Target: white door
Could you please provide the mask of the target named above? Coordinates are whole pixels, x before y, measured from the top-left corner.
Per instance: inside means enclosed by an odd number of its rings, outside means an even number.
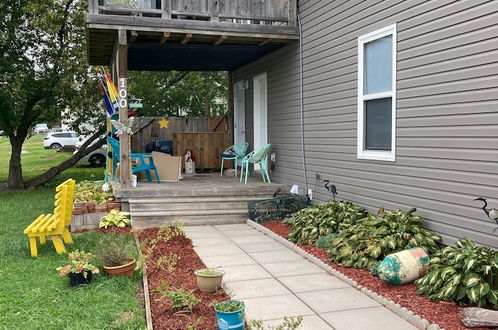
[[[243,82],[241,81],[234,84],[234,144],[240,142],[245,142],[245,91],[243,87]]]
[[[266,72],[254,77],[254,150],[255,150],[264,145],[267,144],[267,76]],[[255,165],[255,170],[259,170],[259,166]]]

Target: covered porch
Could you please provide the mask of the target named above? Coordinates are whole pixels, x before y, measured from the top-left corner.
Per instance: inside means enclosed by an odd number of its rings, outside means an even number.
[[[90,0],[86,23],[89,65],[108,65],[118,90],[119,120],[124,124],[128,118],[128,91],[127,86],[128,70],[145,71],[229,71],[228,84],[229,88],[227,117],[229,122],[229,131],[236,143],[241,140],[234,136],[234,99],[233,82],[231,72],[263,56],[294,42],[300,38],[297,26],[297,0],[275,0],[260,2],[245,0],[204,0],[200,1],[182,0],[133,0],[126,3],[116,0]],[[120,139],[120,185],[123,190],[129,188],[131,175],[130,150],[130,136],[123,134]]]

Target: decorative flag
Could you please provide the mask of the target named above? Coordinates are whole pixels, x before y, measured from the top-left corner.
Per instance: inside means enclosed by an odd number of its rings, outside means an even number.
[[[118,93],[116,87],[111,78],[104,69],[103,71],[106,81],[107,89],[111,103],[115,113],[119,112],[118,97]]]
[[[99,76],[99,81],[98,83],[101,93],[103,97],[107,114],[110,118],[114,113],[114,109],[111,102],[110,97],[107,90],[106,86],[102,79]]]

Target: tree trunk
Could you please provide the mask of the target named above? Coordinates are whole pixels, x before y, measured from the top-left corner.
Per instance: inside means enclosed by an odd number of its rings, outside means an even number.
[[[22,171],[21,158],[22,147],[24,139],[21,139],[17,136],[11,135],[9,136],[11,147],[11,155],[9,164],[8,183],[8,187],[12,189],[24,189],[24,184]]]
[[[45,172],[38,176],[26,182],[25,187],[30,188],[39,186],[45,183],[53,178],[62,172],[76,164],[79,160],[90,153],[99,148],[106,142],[106,137],[102,138],[97,142],[90,146],[88,146],[101,134],[100,132],[95,134],[84,143],[81,147],[79,151],[70,158],[56,166],[52,167]]]

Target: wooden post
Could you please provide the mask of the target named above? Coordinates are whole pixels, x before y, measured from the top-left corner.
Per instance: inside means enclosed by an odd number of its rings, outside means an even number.
[[[297,9],[298,3],[297,5],[297,0],[288,0],[288,13],[289,11],[288,20],[288,25],[291,26],[296,26],[297,24]]]
[[[171,19],[171,0],[161,0],[162,18],[165,19]]]
[[[89,0],[88,3],[88,10],[89,14],[98,14],[98,0]]]
[[[208,11],[210,12],[210,17],[211,21],[218,22],[219,20],[219,9],[218,0],[210,0]]]
[[[118,75],[118,79],[116,83],[118,91],[119,117],[120,122],[124,123],[128,118],[127,78],[128,54],[127,35],[126,30],[118,30],[118,49],[117,53]],[[121,187],[125,188],[129,187],[131,174],[130,149],[130,136],[126,134],[122,134],[120,137],[120,151],[121,155],[120,160],[120,175]]]
[[[228,104],[228,111],[227,115],[228,119],[227,118],[228,126],[228,132],[231,132],[232,136],[234,134],[234,130],[232,129],[234,126],[233,119],[234,121],[234,100],[233,83],[234,85],[233,76],[233,72],[229,71],[228,73],[227,71],[228,85],[228,98],[227,96]]]

